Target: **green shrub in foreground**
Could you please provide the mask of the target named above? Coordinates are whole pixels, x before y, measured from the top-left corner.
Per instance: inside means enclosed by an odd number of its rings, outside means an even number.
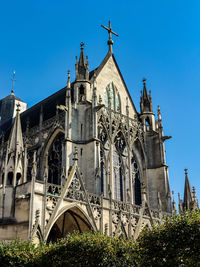
[[[199,209],[194,211],[186,211],[180,215],[175,214],[172,218],[168,218],[164,223],[158,226],[154,226],[152,230],[145,229],[141,234],[137,241],[137,243],[140,253],[140,266],[186,266],[190,267],[195,266],[200,266],[200,213]]]
[[[46,244],[42,243],[36,248],[32,243],[15,241],[8,243],[0,243],[0,267],[19,266],[32,266],[36,267],[40,266],[44,267],[59,266],[120,266],[136,266],[140,267],[161,266],[200,266],[200,210],[192,212],[188,211],[181,215],[175,215],[167,220],[159,226],[155,226],[151,229],[144,229],[136,242],[122,238],[109,237],[98,233],[86,232],[88,233],[73,233],[55,243]]]

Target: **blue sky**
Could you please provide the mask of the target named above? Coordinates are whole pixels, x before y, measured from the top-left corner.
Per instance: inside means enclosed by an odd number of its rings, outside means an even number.
[[[65,86],[67,78],[67,69],[71,70],[72,81],[74,77],[75,56],[80,52],[80,42],[85,42],[85,52],[89,57],[90,70],[98,66],[106,55],[108,47],[106,43],[108,38],[106,31],[101,28],[101,24],[107,25],[110,18],[113,29],[120,37],[113,37],[114,42],[113,51],[136,107],[139,112],[139,98],[142,87],[142,78],[147,77],[147,88],[152,91],[153,105],[155,113],[158,103],[161,109],[165,135],[173,135],[172,139],[166,141],[167,161],[169,168],[170,185],[176,196],[179,191],[183,197],[184,177],[184,168],[188,168],[191,185],[195,186],[200,199],[200,158],[199,154],[200,148],[199,138],[200,126],[199,120],[200,116],[199,102],[200,94],[199,82],[200,62],[200,2],[196,0],[187,1],[169,0],[157,0],[95,1],[31,0],[6,1],[0,0],[0,7],[0,98],[7,96],[12,88],[11,78],[13,70],[16,70],[16,82],[15,91],[16,95],[28,103],[29,107],[44,98]]]

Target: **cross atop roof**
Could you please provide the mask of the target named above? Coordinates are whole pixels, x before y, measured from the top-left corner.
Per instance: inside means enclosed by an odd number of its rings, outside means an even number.
[[[109,51],[112,52],[112,46],[114,42],[113,42],[112,38],[112,34],[117,35],[115,36],[120,36],[114,32],[111,27],[111,22],[109,19],[109,27],[106,27],[103,25],[100,26],[102,27],[108,31],[109,35],[109,39],[107,43],[109,46]]]
[[[11,93],[14,94],[14,87],[16,79],[15,78],[15,73],[16,73],[14,69],[13,74],[13,78],[11,79],[12,81],[12,89]]]

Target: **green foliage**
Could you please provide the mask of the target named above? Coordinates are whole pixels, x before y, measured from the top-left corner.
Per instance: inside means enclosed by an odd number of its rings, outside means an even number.
[[[103,235],[99,233],[85,233],[79,234],[75,233],[67,236],[65,239],[62,239],[55,244],[51,244],[48,252],[42,255],[40,263],[42,267],[45,263],[48,265],[55,264],[52,266],[131,266],[134,259],[134,245],[130,240],[126,240],[122,238],[111,238],[107,236]]]
[[[140,253],[141,260],[140,262],[141,266],[200,266],[200,210],[192,211],[186,211],[180,215],[175,214],[172,218],[165,219],[167,220],[159,226],[154,226],[152,230],[145,229],[142,233],[137,241],[137,243]]]
[[[86,233],[73,233],[55,243],[46,244],[42,243],[37,247],[31,243],[15,241],[8,243],[0,243],[0,267],[17,266],[31,266],[35,267],[42,266],[54,267],[61,266],[131,266],[149,266],[200,266],[200,211],[192,212],[188,211],[181,215],[175,215],[171,218],[166,219],[161,225],[155,226],[151,229],[144,229],[137,241],[133,242],[131,239],[127,240],[123,238],[110,237],[97,233],[88,232]]]

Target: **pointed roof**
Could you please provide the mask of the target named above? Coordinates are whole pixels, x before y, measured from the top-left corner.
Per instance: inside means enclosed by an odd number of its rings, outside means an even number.
[[[188,172],[187,171],[189,170],[185,169],[185,180],[184,195],[183,205],[185,209],[189,209],[190,207],[190,205],[192,201],[192,192],[188,176]]]
[[[146,86],[146,80],[147,79],[143,78],[143,91],[140,101],[140,108],[142,113],[145,112],[152,112],[152,102],[151,98],[150,93],[148,94]]]
[[[22,100],[14,94],[13,90],[12,89],[11,94],[0,100],[0,101],[4,100],[2,101],[9,100],[16,100],[21,102],[25,102]]]
[[[80,56],[78,64],[76,60],[76,80],[87,80],[89,79],[89,75],[88,62],[85,62],[84,49],[84,44],[82,41],[80,45],[81,47],[81,51]]]
[[[146,87],[146,80],[147,79],[143,78],[143,98],[144,100],[148,100],[149,102],[149,98]]]
[[[10,137],[9,148],[9,152],[13,152],[16,151],[17,145],[19,145],[19,149],[22,149],[23,151],[23,141],[22,134],[21,123],[19,111],[20,111],[19,106],[20,108],[20,104],[18,104],[17,107],[17,113],[14,122],[11,132]]]
[[[81,47],[81,51],[79,61],[78,65],[79,64],[80,65],[78,66],[85,67],[85,63],[84,48],[84,44],[82,41],[80,45]]]

